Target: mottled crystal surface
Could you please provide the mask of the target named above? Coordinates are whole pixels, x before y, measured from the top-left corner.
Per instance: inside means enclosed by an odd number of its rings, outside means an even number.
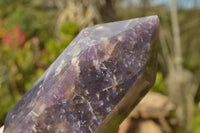
[[[85,133],[102,132],[110,130],[111,131],[125,118],[134,106],[138,103],[140,99],[149,89],[154,83],[156,72],[156,63],[157,47],[156,43],[153,43],[158,33],[159,27],[159,21],[157,16],[152,16],[141,18],[97,25],[82,30],[79,34],[63,52],[53,63],[41,77],[33,86],[14,107],[7,116],[5,124],[5,133],[44,133],[48,132],[57,133]]]

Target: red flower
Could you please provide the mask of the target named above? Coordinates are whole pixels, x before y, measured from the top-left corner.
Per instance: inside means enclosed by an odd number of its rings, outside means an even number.
[[[2,43],[4,44],[8,44],[11,48],[13,44],[13,35],[6,30],[4,30],[2,36]]]
[[[20,27],[19,25],[15,25],[14,30],[14,32],[12,33],[10,33],[6,30],[5,29],[2,35],[2,43],[4,44],[8,44],[11,48],[13,45],[14,44],[15,44],[19,46],[19,47],[23,47],[25,43],[26,39],[26,35],[25,34],[21,32]]]
[[[14,34],[13,34],[15,41],[15,43],[21,47],[23,47],[24,44],[26,40],[26,35],[20,31],[20,26],[19,25],[15,25],[14,30]]]

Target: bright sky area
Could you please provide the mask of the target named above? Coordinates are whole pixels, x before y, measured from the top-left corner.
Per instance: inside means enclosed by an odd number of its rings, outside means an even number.
[[[182,8],[189,9],[194,7],[195,6],[196,6],[200,7],[200,0],[176,0],[177,2],[177,6]],[[150,1],[153,5],[162,4],[162,5],[166,5],[166,7],[169,7],[170,1],[171,0],[150,0]],[[139,3],[139,0],[128,0],[124,2],[123,5],[126,6],[131,4],[129,3],[136,5]]]

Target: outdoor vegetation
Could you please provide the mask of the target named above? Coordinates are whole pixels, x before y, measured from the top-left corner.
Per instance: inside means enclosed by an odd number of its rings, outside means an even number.
[[[4,124],[5,118],[10,109],[14,106],[44,72],[48,67],[68,45],[74,37],[78,34],[81,29],[91,25],[113,21],[122,20],[157,14],[160,20],[160,31],[158,41],[159,45],[158,62],[158,68],[157,79],[155,84],[151,91],[158,92],[168,96],[177,106],[177,111],[176,116],[180,123],[179,127],[184,127],[184,131],[190,133],[200,133],[200,85],[200,33],[200,2],[197,0],[193,0],[194,5],[187,9],[187,3],[182,0],[169,0],[167,5],[155,4],[157,0],[146,0],[79,0],[75,1],[71,0],[36,0],[32,1],[28,0],[0,0],[0,126]]]

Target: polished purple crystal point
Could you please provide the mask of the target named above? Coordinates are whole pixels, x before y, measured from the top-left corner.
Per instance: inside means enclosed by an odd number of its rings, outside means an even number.
[[[23,97],[8,114],[5,123],[5,133],[44,133],[48,132],[57,133],[91,133],[95,132],[100,133],[107,132],[112,132],[127,115],[139,101],[143,95],[147,92],[154,82],[156,73],[156,64],[157,46],[153,43],[159,31],[159,21],[157,16],[151,16],[142,18],[103,24],[90,27],[83,30],[80,33],[46,71],[43,75]]]

